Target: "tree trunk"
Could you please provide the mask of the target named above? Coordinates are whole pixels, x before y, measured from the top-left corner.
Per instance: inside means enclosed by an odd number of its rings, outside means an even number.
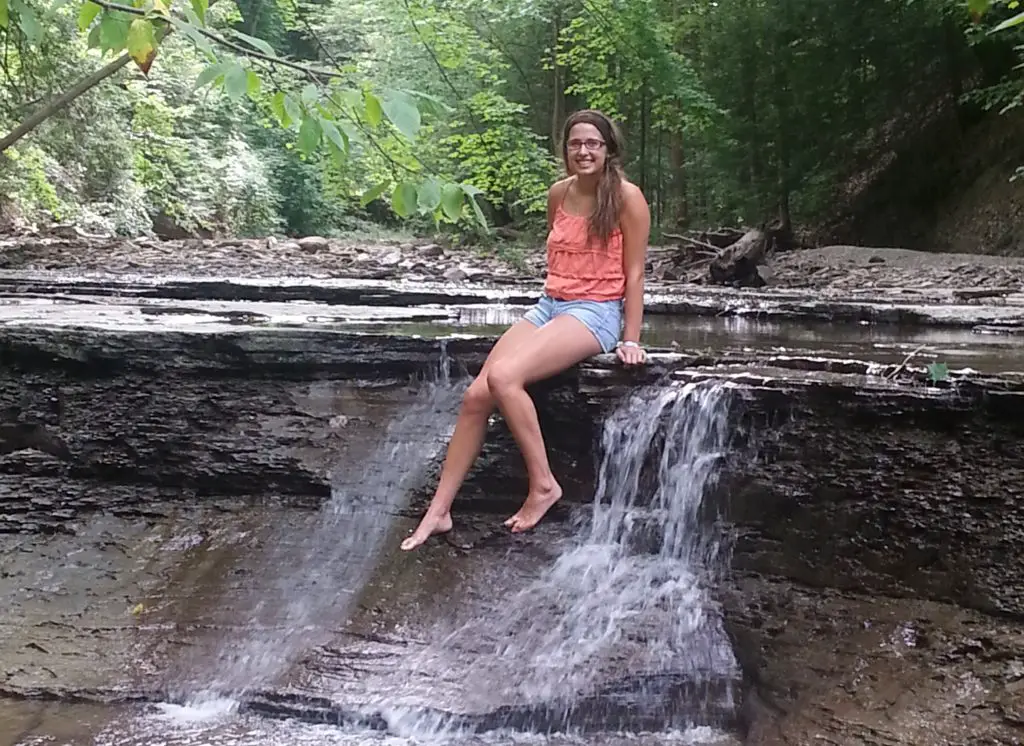
[[[647,179],[647,146],[648,124],[648,91],[646,79],[641,86],[640,109],[640,136],[639,153],[640,167],[639,172],[638,185],[642,191],[646,191]]]
[[[564,72],[557,60],[557,51],[561,27],[561,12],[556,8],[552,23],[552,48],[551,53],[552,75],[552,90],[553,94],[551,124],[551,147],[556,156],[560,157],[561,131],[565,117]]]

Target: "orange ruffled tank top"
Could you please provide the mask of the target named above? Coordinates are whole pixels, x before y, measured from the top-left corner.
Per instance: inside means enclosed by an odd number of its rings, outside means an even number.
[[[567,213],[560,202],[557,208],[547,239],[547,273],[545,293],[556,300],[584,300],[605,301],[622,299],[625,294],[625,275],[623,267],[623,236],[618,228],[611,234],[605,246],[599,239],[588,240],[588,217]]]

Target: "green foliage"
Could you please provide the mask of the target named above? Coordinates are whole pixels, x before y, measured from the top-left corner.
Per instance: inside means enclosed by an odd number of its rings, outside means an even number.
[[[476,185],[496,204],[507,204],[524,215],[540,215],[545,213],[547,189],[557,173],[555,161],[541,146],[542,138],[526,130],[521,123],[526,107],[510,102],[498,93],[480,90],[467,103],[467,109],[475,120],[483,123],[483,128],[477,131],[468,120],[457,119],[450,123],[453,132],[442,140],[441,145],[460,166],[464,177]]]
[[[58,166],[46,154],[42,149],[34,146],[28,146],[10,153],[8,158],[0,162],[0,184],[8,185],[4,192],[0,192],[0,197],[14,204],[22,214],[30,215],[42,212],[48,213],[54,220],[60,220],[65,216],[66,207],[60,198],[50,175],[58,170]]]
[[[26,211],[92,222],[126,232],[148,229],[155,218],[170,218],[182,228],[234,232],[332,233],[371,221],[426,231],[476,232],[489,216],[543,234],[547,188],[559,172],[554,143],[566,113],[574,108],[598,107],[618,118],[628,139],[627,173],[645,189],[657,224],[757,223],[778,215],[805,222],[827,212],[871,170],[871,159],[893,147],[894,133],[954,94],[964,106],[1006,111],[1024,102],[1015,49],[1024,30],[1017,0],[853,0],[833,7],[818,0],[598,0],[467,0],[458,3],[429,0],[178,0],[0,0],[0,133],[6,132],[84,73],[126,52],[133,60],[120,78],[102,83],[8,150],[4,187]]]

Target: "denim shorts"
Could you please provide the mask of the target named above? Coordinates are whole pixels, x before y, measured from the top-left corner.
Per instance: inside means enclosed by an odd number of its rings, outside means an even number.
[[[619,339],[622,321],[623,300],[604,301],[582,300],[556,300],[545,294],[541,297],[537,304],[526,312],[524,318],[539,328],[559,315],[568,315],[580,320],[599,342],[602,351],[606,353],[612,351]]]

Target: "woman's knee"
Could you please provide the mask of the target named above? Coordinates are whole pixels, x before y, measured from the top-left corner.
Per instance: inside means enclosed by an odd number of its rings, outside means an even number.
[[[492,397],[499,398],[506,392],[512,389],[521,388],[522,384],[519,374],[515,369],[514,362],[500,360],[491,366],[487,374],[487,386]]]
[[[495,407],[495,402],[489,390],[486,377],[478,376],[470,385],[467,389],[463,397],[463,411],[468,414],[477,415],[485,414],[489,415]]]

